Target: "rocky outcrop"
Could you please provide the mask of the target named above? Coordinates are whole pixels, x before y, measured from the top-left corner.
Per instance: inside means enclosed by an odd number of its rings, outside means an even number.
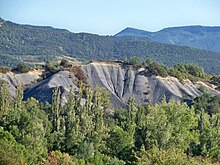
[[[9,86],[9,90],[11,95],[13,96],[15,95],[16,87],[19,84],[24,84],[22,85],[27,86],[35,83],[40,77],[40,75],[43,73],[40,71],[33,71],[26,73],[18,74],[11,72],[5,73],[7,74],[0,73],[0,80],[2,80],[8,82]]]
[[[189,80],[185,80],[181,82],[176,78],[170,77],[163,78],[159,76],[152,75],[151,73],[146,70],[142,69],[136,70],[131,67],[127,66],[123,67],[122,65],[118,64],[108,64],[104,62],[94,62],[87,65],[83,66],[84,70],[88,77],[90,85],[94,87],[97,85],[105,88],[111,93],[112,97],[112,101],[115,106],[119,105],[126,104],[128,100],[133,95],[140,104],[144,104],[150,102],[154,104],[160,101],[165,96],[168,102],[172,99],[176,99],[181,100],[185,97],[192,98],[197,97],[203,93],[199,90],[200,86],[204,87],[208,93],[216,95],[220,93],[214,89],[208,86],[204,83],[198,82],[194,84]]]
[[[67,71],[61,71],[57,73],[56,73],[49,77],[44,80],[40,81],[37,83],[30,86],[25,90],[24,94],[24,98],[25,100],[31,97],[33,97],[40,101],[41,102],[45,103],[46,102],[52,102],[52,98],[53,90],[58,86],[61,92],[61,99],[62,103],[67,102],[68,95],[72,87],[77,91],[78,91],[78,87],[73,83],[76,79],[76,78],[74,75]]]
[[[20,82],[27,84],[31,84],[25,91],[24,100],[30,97],[34,97],[42,102],[51,102],[52,92],[55,87],[59,87],[61,91],[61,98],[62,102],[66,102],[71,87],[74,87],[76,94],[78,90],[77,81],[83,77],[89,85],[93,88],[96,86],[100,86],[108,90],[111,95],[111,100],[114,107],[122,107],[127,105],[127,102],[130,97],[134,96],[139,104],[145,104],[149,102],[154,104],[160,101],[166,96],[167,101],[174,99],[182,100],[187,97],[192,98],[197,97],[203,93],[198,89],[202,87],[209,93],[215,95],[220,94],[220,92],[202,82],[193,83],[189,80],[184,80],[180,82],[177,78],[172,77],[168,77],[164,78],[159,76],[152,75],[151,73],[144,69],[137,69],[132,67],[128,65],[124,65],[120,63],[104,62],[94,62],[84,65],[76,66],[80,68],[80,73],[71,72],[71,68],[69,71],[60,71],[43,80],[36,83],[31,82],[35,80],[40,76],[36,73],[30,73],[18,75],[9,76],[10,74],[1,75],[0,79],[3,79],[9,82],[13,94],[15,89],[14,86]]]

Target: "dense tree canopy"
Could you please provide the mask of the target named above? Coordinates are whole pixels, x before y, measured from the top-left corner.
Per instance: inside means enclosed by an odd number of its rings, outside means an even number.
[[[166,103],[165,98],[161,103],[154,105],[138,105],[132,96],[129,100],[127,108],[118,110],[112,109],[109,100],[109,94],[103,89],[98,87],[93,90],[83,83],[79,83],[79,91],[75,92],[73,88],[70,92],[68,100],[64,105],[60,103],[60,88],[55,88],[53,93],[52,104],[47,103],[43,104],[32,98],[22,102],[23,92],[22,85],[18,86],[15,98],[9,98],[8,88],[6,82],[1,82],[0,91],[0,164],[77,164],[82,165],[86,164],[103,165],[107,164],[112,165],[135,164],[196,164],[220,164],[220,141],[219,139],[220,127],[219,123],[220,117],[218,110],[212,111],[213,107],[220,107],[215,97],[197,98],[193,107],[188,107],[186,104],[173,101]]]

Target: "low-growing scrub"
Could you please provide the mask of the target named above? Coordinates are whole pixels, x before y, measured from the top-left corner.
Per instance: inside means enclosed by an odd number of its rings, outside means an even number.
[[[220,76],[213,76],[210,80],[211,83],[215,85],[220,86]]]
[[[19,63],[16,68],[15,68],[12,70],[18,73],[26,73],[32,70],[33,70],[33,68],[24,63]]]
[[[5,66],[0,66],[0,73],[4,73],[4,74],[12,70],[10,69],[12,68]]]

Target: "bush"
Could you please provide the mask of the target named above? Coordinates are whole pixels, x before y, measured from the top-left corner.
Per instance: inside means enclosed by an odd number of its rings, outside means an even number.
[[[60,65],[59,64],[47,61],[45,66],[45,70],[50,73],[49,74],[49,75],[52,74],[57,73],[60,69]]]
[[[60,63],[60,65],[66,67],[68,64],[68,60],[64,59],[62,59]]]
[[[189,78],[187,79],[193,80],[196,78],[194,77],[203,78],[205,77],[205,74],[203,68],[193,64],[177,64],[175,65],[170,69],[169,70],[169,75],[173,76],[179,79],[184,79]]]
[[[74,164],[72,165],[76,164],[76,159],[72,156],[67,153],[62,153],[59,151],[52,151],[48,154],[48,158],[44,163],[45,165],[58,164],[70,164],[68,165]]]
[[[134,57],[131,57],[130,62],[131,65],[136,66],[140,66],[140,58],[136,56],[132,56]]]
[[[220,76],[213,76],[210,80],[211,83],[215,85],[220,86]]]
[[[160,76],[164,77],[168,76],[168,69],[162,64],[158,62],[152,62],[148,67],[149,71],[158,76]]]
[[[5,66],[0,66],[0,73],[4,73],[4,74],[12,70],[10,69],[12,68]]]
[[[23,63],[19,63],[15,69],[15,71],[19,72],[20,73],[26,73],[30,71],[31,71],[31,66],[30,68],[27,64]]]
[[[193,64],[185,64],[185,68],[188,73],[196,77],[204,78],[205,75],[204,70],[203,68]]]
[[[196,97],[194,100],[194,106],[197,113],[201,111],[203,109],[204,109],[206,113],[211,114],[209,115],[220,113],[220,95],[213,96],[209,94],[206,93],[201,96]]]
[[[174,68],[170,68],[172,69],[169,69],[169,75],[177,78],[180,80],[182,80],[188,77],[187,76],[187,75],[178,70]]]

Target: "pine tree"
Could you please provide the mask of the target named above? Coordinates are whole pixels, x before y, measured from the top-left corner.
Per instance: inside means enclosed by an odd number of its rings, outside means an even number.
[[[211,116],[206,113],[203,111],[202,111],[200,116],[203,116],[200,118],[200,122],[202,126],[199,127],[200,131],[200,135],[199,137],[200,143],[197,147],[197,151],[195,154],[197,155],[210,156],[220,160],[220,149],[219,151],[220,141],[219,137],[220,129],[220,117],[218,113],[218,115],[214,115],[214,114]]]

